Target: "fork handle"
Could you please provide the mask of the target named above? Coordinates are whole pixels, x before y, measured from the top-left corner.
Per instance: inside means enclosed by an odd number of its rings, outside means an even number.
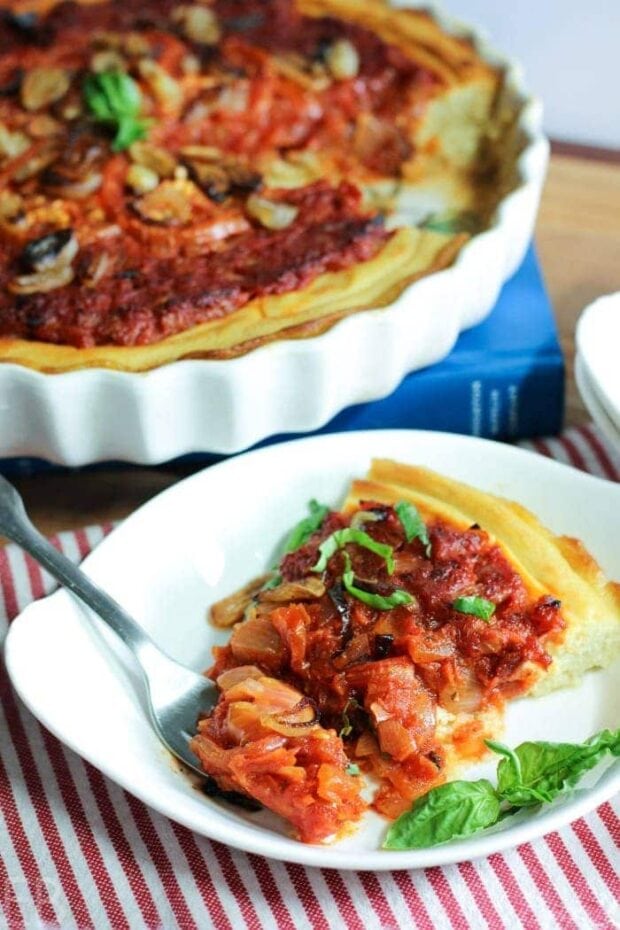
[[[32,524],[27,514],[21,497],[17,491],[7,480],[0,476],[0,532],[27,552],[57,580],[98,615],[121,639],[140,661],[141,654],[157,648],[150,638],[125,610],[110,596],[93,583],[86,574],[53,546]]]

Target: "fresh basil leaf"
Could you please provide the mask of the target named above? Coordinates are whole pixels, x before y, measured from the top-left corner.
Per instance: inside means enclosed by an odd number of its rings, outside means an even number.
[[[620,757],[620,731],[604,730],[582,744],[554,743],[540,741],[521,743],[514,751],[518,766],[513,758],[506,757],[498,764],[498,791],[502,799],[515,806],[526,806],[549,802],[577,783],[583,774],[595,767],[607,753]],[[487,742],[491,749],[497,752],[496,746]]]
[[[345,552],[345,570],[343,573],[342,580],[345,588],[352,596],[371,607],[378,610],[390,610],[398,606],[402,606],[413,602],[413,598],[409,593],[402,589],[394,589],[390,594],[385,596],[368,592],[360,588],[355,585],[355,579],[349,556]]]
[[[415,801],[410,811],[403,814],[390,826],[383,847],[387,849],[398,850],[417,849],[436,845],[469,836],[496,823],[500,815],[500,801],[494,788],[488,780],[484,779],[475,782],[455,781],[436,787]]]
[[[310,514],[299,522],[291,531],[285,545],[284,552],[289,553],[297,550],[306,543],[311,536],[320,528],[329,512],[330,508],[325,505],[319,504],[315,499],[311,499],[308,504]]]
[[[516,781],[521,781],[522,777],[521,762],[516,752],[505,744],[498,741],[486,739],[485,743],[487,747],[497,754],[502,755],[512,763]]]
[[[135,141],[145,136],[148,128],[148,123],[139,117],[142,101],[139,85],[129,75],[119,71],[109,71],[97,74],[89,74],[84,81],[83,92],[85,102],[92,115],[101,122],[108,124],[117,131],[112,144],[113,151],[119,151],[126,149]]]
[[[428,559],[431,553],[431,545],[426,526],[417,508],[412,504],[406,501],[402,500],[395,504],[394,508],[404,529],[406,541],[411,542],[414,538],[419,538],[425,548],[425,553]]]
[[[348,527],[333,532],[319,547],[319,558],[316,564],[312,567],[312,571],[319,573],[325,571],[329,559],[340,549],[350,543],[355,543],[384,558],[388,574],[392,574],[394,570],[393,547],[376,541],[364,531]]]
[[[456,598],[452,605],[453,609],[464,614],[472,615],[487,622],[489,622],[496,609],[496,605],[492,602],[481,597],[475,596],[466,596]]]
[[[349,763],[346,768],[346,773],[353,776],[359,776],[361,773],[360,766],[354,763]]]

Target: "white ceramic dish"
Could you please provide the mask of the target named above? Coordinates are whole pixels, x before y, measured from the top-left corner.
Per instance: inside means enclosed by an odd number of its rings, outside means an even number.
[[[595,422],[605,436],[620,451],[620,429],[612,412],[607,408],[588,367],[582,356],[578,353],[575,360],[575,378],[578,389],[585,406]]]
[[[616,432],[620,432],[620,372],[617,348],[620,343],[620,291],[600,298],[585,308],[579,319],[576,330],[576,344],[581,361],[581,366],[587,369],[589,385],[615,426]]]
[[[121,601],[167,651],[182,662],[200,669],[209,662],[211,644],[228,638],[206,625],[207,605],[270,565],[275,547],[304,512],[310,496],[338,505],[352,476],[365,473],[373,453],[422,464],[518,500],[535,510],[552,529],[581,537],[610,576],[620,578],[620,552],[614,542],[620,517],[620,488],[528,452],[483,440],[446,434],[405,431],[378,431],[322,436],[274,446],[231,459],[177,484],[130,517],[86,560],[85,570]],[[520,822],[507,822],[502,831],[431,849],[400,853],[379,850],[386,822],[374,814],[355,835],[334,846],[307,846],[286,837],[279,820],[265,813],[245,814],[206,799],[179,773],[153,734],[135,690],[137,678],[120,643],[106,630],[93,630],[69,595],[63,591],[30,606],[12,623],[6,644],[6,659],[10,677],[20,696],[46,727],[101,770],[151,806],[200,833],[256,853],[315,866],[378,870],[430,866],[475,858],[524,842],[569,822],[609,798],[620,786],[620,760],[594,785]],[[619,725],[618,668],[590,674],[578,689],[511,704],[504,739],[513,746],[526,739],[581,740],[607,726]],[[484,765],[471,772],[491,774],[495,766]]]
[[[190,360],[178,362],[141,375],[98,369],[46,376],[16,365],[0,365],[0,456],[40,456],[71,467],[113,458],[152,465],[192,451],[233,453],[275,433],[304,432],[319,428],[346,406],[388,396],[407,373],[438,361],[449,353],[460,331],[482,320],[491,311],[502,285],[519,266],[531,237],[548,159],[548,144],[542,133],[542,108],[525,90],[519,66],[490,49],[482,35],[436,12],[443,26],[451,32],[472,37],[484,58],[507,70],[506,92],[521,106],[519,130],[524,146],[517,162],[517,187],[500,202],[492,228],[475,237],[461,252],[454,266],[413,284],[389,309],[355,314],[317,338],[272,343],[238,359],[224,361]]]

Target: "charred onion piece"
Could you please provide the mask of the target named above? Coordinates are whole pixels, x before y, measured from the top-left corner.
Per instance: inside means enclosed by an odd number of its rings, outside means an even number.
[[[222,628],[229,627],[243,619],[245,611],[260,591],[265,583],[272,577],[270,572],[252,580],[242,588],[225,598],[215,603],[210,610],[210,619],[213,625]]]
[[[59,260],[63,251],[69,244],[74,236],[71,228],[59,230],[28,242],[22,251],[20,258],[20,263],[25,271],[42,271],[55,265]]]
[[[394,636],[390,634],[376,634],[374,637],[373,646],[374,658],[378,660],[380,659],[387,658],[391,652],[394,639]]]
[[[340,618],[341,624],[341,643],[339,653],[343,651],[350,640],[352,636],[352,631],[350,611],[350,606],[344,592],[344,588],[341,581],[337,581],[328,591],[329,596]]]
[[[365,522],[382,522],[386,520],[389,512],[387,507],[375,507],[365,510],[360,510],[355,513],[352,518],[350,524],[351,528],[361,528]]]
[[[275,714],[266,715],[261,718],[261,724],[279,734],[291,738],[298,737],[313,729],[317,724],[319,715],[317,706],[311,698],[305,696],[290,710]]]
[[[69,143],[50,166],[46,168],[41,177],[42,182],[51,193],[72,199],[81,199],[98,190],[102,182],[102,167],[108,150],[99,140],[88,134],[83,134],[78,130],[70,136]]]
[[[13,71],[4,85],[0,85],[0,96],[13,96],[19,93],[24,75],[24,70],[20,67],[16,67]]]

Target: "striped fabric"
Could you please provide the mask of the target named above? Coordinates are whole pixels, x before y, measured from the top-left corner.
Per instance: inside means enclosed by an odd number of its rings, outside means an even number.
[[[276,928],[280,930],[300,930],[418,928],[422,930],[500,928],[604,930],[620,927],[620,882],[617,869],[620,840],[620,803],[609,803],[563,830],[511,851],[476,862],[409,872],[379,873],[308,869],[238,852],[197,835],[154,812],[101,775],[43,729],[15,697],[4,673],[0,674],[0,928],[78,928],[220,930]],[[592,427],[569,430],[562,438],[523,444],[605,478],[620,480],[620,459]],[[49,591],[53,584],[13,545],[0,550],[0,634],[29,601]],[[62,535],[53,541],[74,561],[81,560],[109,528],[100,527]]]

